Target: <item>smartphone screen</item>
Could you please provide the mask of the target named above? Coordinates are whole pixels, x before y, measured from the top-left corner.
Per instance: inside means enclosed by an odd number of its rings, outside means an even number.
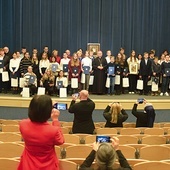
[[[67,104],[63,103],[55,103],[53,107],[56,109],[61,110],[67,110]]]
[[[110,136],[96,136],[96,142],[102,143],[105,142],[110,142]]]
[[[140,99],[138,99],[138,103],[141,104],[143,103],[144,99],[142,98]]]
[[[79,97],[79,93],[75,93],[73,94],[75,97]]]

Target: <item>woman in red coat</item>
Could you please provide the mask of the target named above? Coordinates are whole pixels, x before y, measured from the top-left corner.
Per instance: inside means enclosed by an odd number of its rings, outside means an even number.
[[[50,97],[46,95],[39,96],[35,95],[37,96],[34,96],[30,103],[29,107],[28,112],[29,119],[22,120],[20,123],[20,131],[22,135],[23,139],[25,143],[25,148],[22,154],[20,163],[18,167],[18,170],[59,170],[59,163],[55,150],[54,146],[56,145],[60,145],[64,143],[64,138],[60,128],[60,124],[58,119],[59,115],[59,111],[56,109],[52,108],[52,101]],[[46,121],[51,117],[52,121],[52,125],[51,125]]]

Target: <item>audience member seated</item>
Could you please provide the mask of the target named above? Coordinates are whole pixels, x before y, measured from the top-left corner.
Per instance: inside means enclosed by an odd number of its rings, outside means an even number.
[[[48,68],[41,79],[40,85],[44,87],[45,87],[46,94],[51,95],[53,95],[54,89],[54,76],[51,70],[49,69]]]
[[[69,113],[74,113],[74,118],[72,130],[73,133],[80,133],[93,134],[93,132],[95,128],[94,123],[92,117],[93,110],[95,109],[95,104],[92,100],[88,98],[89,96],[88,92],[87,90],[83,90],[79,92],[79,96],[76,96],[74,93],[72,96],[72,100],[69,109],[68,108]],[[76,101],[79,97],[80,101],[81,102],[76,103]]]
[[[137,118],[136,123],[136,127],[153,127],[153,126],[155,119],[155,111],[151,103],[149,103],[144,99],[143,103],[144,105],[144,111],[137,111],[137,107],[139,103],[138,101],[135,103],[132,109],[132,114]]]
[[[90,168],[95,158],[96,160],[97,166],[97,170],[112,170],[116,169],[114,167],[115,160],[116,160],[118,156],[118,160],[119,162],[121,167],[116,170],[132,170],[132,169],[128,163],[126,159],[122,153],[119,149],[119,139],[115,137],[112,140],[112,144],[108,143],[100,143],[102,144],[97,143],[93,143],[93,149],[89,155],[86,159],[80,166],[80,170],[92,170],[94,169]]]
[[[64,142],[64,138],[60,128],[60,124],[58,119],[60,114],[59,110],[52,108],[52,101],[50,97],[46,95],[36,96],[38,95],[34,96],[30,103],[28,111],[28,115],[29,119],[22,120],[20,123],[20,131],[22,135],[23,139],[25,143],[25,148],[22,154],[19,166],[18,165],[18,170],[23,170],[48,169],[59,170],[58,159],[56,155],[54,146],[57,145],[62,145]],[[52,125],[51,125],[46,121],[51,117],[52,121]]]
[[[127,120],[128,119],[128,115],[124,109],[123,109],[121,104],[117,102],[112,102],[114,103],[110,103],[106,108],[104,111],[103,115],[106,120],[105,128],[106,127],[123,127],[123,122]]]
[[[32,68],[32,66],[30,66],[28,67],[28,71],[24,76],[24,85],[25,87],[29,87],[30,91],[30,96],[34,95],[35,93],[36,95],[37,89],[37,76],[33,73]]]

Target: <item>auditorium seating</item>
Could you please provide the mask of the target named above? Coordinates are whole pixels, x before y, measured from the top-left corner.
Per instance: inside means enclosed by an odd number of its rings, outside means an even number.
[[[60,159],[59,162],[59,169],[62,170],[78,170],[78,167],[76,163],[66,160],[62,159]]]
[[[16,170],[18,166],[19,162],[19,160],[15,160],[10,158],[1,158],[0,156],[0,169],[3,170]]]
[[[91,144],[95,142],[96,140],[96,135],[89,135],[85,137],[85,144]]]
[[[144,159],[152,161],[158,161],[168,159],[170,159],[170,148],[165,146],[155,145],[149,145],[151,146],[142,147],[140,150],[140,159]]]
[[[122,128],[120,131],[120,135],[129,135],[140,134],[141,132],[141,130],[137,128]]]
[[[66,158],[63,160],[67,160],[75,163],[79,166],[84,162],[85,158]]]
[[[64,136],[65,142],[68,143],[76,144],[80,144],[80,137],[74,134],[63,134]]]
[[[121,145],[126,144],[138,144],[138,138],[134,136],[124,135],[123,135],[116,136],[119,138],[119,142]]]
[[[59,158],[63,160],[60,161],[66,161],[66,165],[62,164],[62,168],[67,167],[67,161],[69,162],[71,161],[77,168],[85,159],[92,150],[92,143],[96,141],[96,135],[109,135],[110,137],[117,136],[120,142],[120,149],[127,159],[132,167],[136,168],[138,163],[141,162],[145,163],[153,161],[164,162],[170,162],[170,143],[170,127],[168,127],[168,123],[163,123],[155,124],[154,128],[144,128],[146,127],[138,128],[134,128],[129,125],[131,124],[125,123],[126,128],[106,128],[101,125],[106,122],[96,123],[96,134],[92,135],[88,134],[70,134],[70,128],[71,123],[63,122],[62,128],[64,133],[65,143],[60,146],[55,146],[55,150]],[[15,159],[13,158],[19,159],[24,148],[21,135],[20,134],[18,125],[14,124],[12,126],[10,122],[8,125],[7,121],[0,120],[2,128],[2,132],[0,132],[0,158],[10,158]],[[0,170],[1,168],[1,159],[0,161]],[[2,122],[5,122],[5,124],[2,125]],[[19,122],[18,120],[13,122]]]
[[[3,125],[1,126],[2,132],[16,132],[20,133],[19,128],[19,126],[17,125]]]
[[[17,120],[7,120],[3,119],[5,120],[1,120],[1,124],[4,125],[19,125],[19,121]]]
[[[63,134],[69,134],[70,132],[69,128],[65,127],[61,127],[61,130]]]
[[[136,164],[133,166],[133,170],[169,170],[170,168],[170,164],[165,162],[155,161],[147,161],[149,162],[144,162]]]
[[[66,147],[66,158],[86,158],[92,150],[92,147],[87,145],[75,145],[77,146],[72,146]]]
[[[11,132],[1,132],[0,135],[0,141],[3,142],[21,142],[22,140],[22,138],[20,134]]]
[[[164,126],[162,127],[170,127],[170,123],[164,123]]]
[[[96,133],[101,135],[104,134],[113,134],[117,135],[117,130],[113,128],[98,128],[96,131]]]
[[[124,156],[128,159],[128,158],[131,159],[135,159],[135,155],[136,149],[130,146],[124,145],[120,145],[119,148],[122,152]]]
[[[152,127],[157,128],[161,128],[161,124],[159,123],[154,123],[154,126]]]
[[[142,163],[146,162],[150,162],[148,160],[140,159],[127,159],[127,160],[129,164],[132,168],[133,170],[134,165],[138,163],[141,163],[144,162]]]
[[[72,126],[73,124],[73,122],[62,122],[61,126],[62,124],[62,127],[68,126]]]
[[[60,146],[55,146],[55,151],[56,153],[58,158],[62,158],[61,155],[61,150]]]
[[[164,135],[164,130],[161,128],[147,128],[144,130],[144,134],[151,135]]]
[[[154,135],[154,137],[152,134],[151,136],[147,136],[142,138],[142,144],[155,145],[167,144],[166,143],[166,137],[162,136],[158,136]]]
[[[136,127],[136,123],[125,123],[124,121],[123,126],[123,128],[135,128]]]
[[[23,151],[24,147],[23,145],[13,142],[6,142],[4,143],[0,143],[0,157],[9,158],[20,157]]]

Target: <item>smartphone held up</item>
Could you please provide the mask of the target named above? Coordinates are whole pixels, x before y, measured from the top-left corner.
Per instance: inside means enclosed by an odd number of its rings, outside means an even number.
[[[55,103],[53,106],[53,108],[60,110],[67,110],[67,104],[65,103]]]

